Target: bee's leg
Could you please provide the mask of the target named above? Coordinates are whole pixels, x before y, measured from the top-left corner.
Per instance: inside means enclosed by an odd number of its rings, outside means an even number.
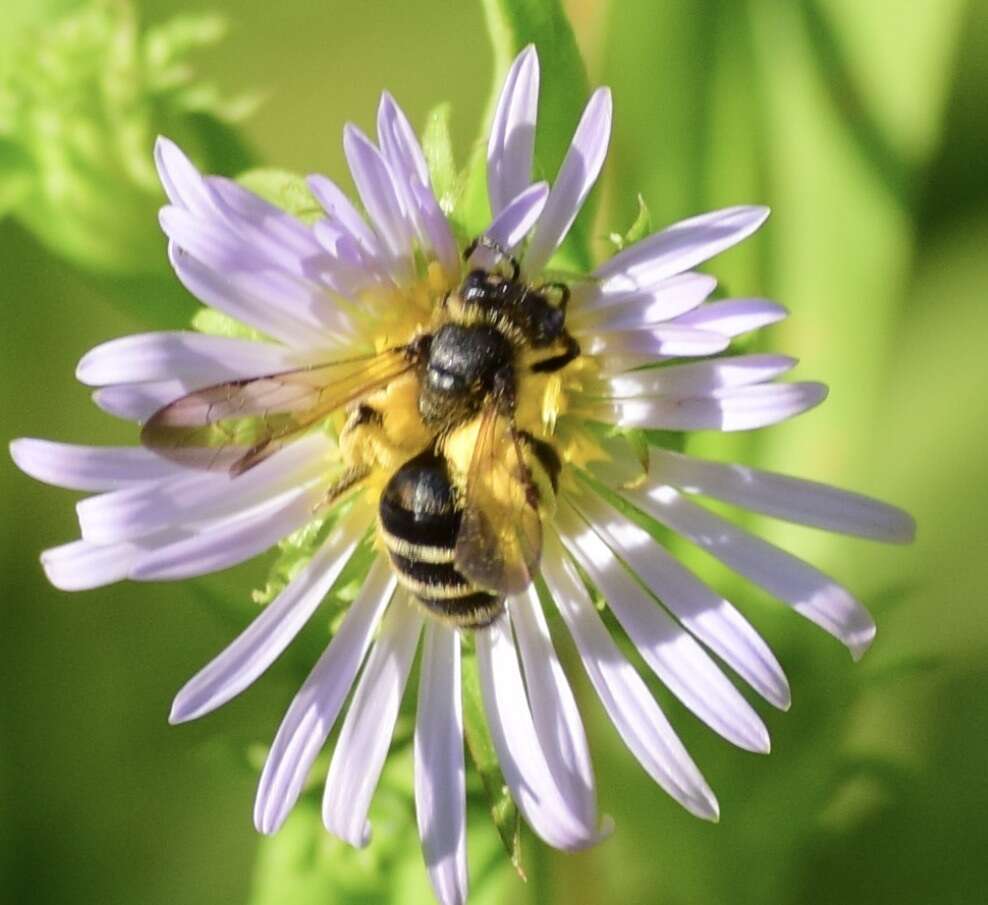
[[[564,315],[571,296],[571,291],[567,283],[558,282],[550,282],[542,284],[541,289],[553,289],[558,291],[560,299],[557,307]]]
[[[369,475],[370,469],[366,467],[358,467],[345,470],[341,475],[327,490],[325,495],[313,508],[313,512],[318,512],[336,503],[353,490]]]
[[[562,337],[566,349],[560,354],[533,364],[531,370],[538,373],[551,373],[560,370],[581,354],[581,349],[578,342],[568,333],[564,333]]]
[[[485,248],[492,251],[502,259],[508,261],[512,269],[511,282],[517,282],[521,273],[521,267],[516,258],[512,256],[508,250],[486,235],[480,234],[465,249],[463,255],[465,261],[469,260],[478,247]]]
[[[494,373],[491,395],[494,405],[499,413],[513,418],[516,402],[516,384],[514,366],[510,363],[502,366]]]
[[[536,437],[526,430],[519,430],[516,435],[526,446],[548,475],[553,491],[558,493],[559,478],[562,467],[562,463],[558,454],[552,445]]]

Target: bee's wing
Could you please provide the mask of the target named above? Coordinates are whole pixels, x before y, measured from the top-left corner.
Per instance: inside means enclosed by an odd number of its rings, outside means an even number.
[[[542,528],[538,507],[538,493],[511,417],[499,412],[492,403],[483,409],[467,477],[461,522],[454,553],[456,568],[472,582],[482,588],[508,595],[524,591],[533,579],[541,556]]]
[[[335,410],[384,386],[413,367],[414,359],[405,347],[398,347],[373,355],[215,385],[189,394],[159,409],[143,426],[141,442],[164,457],[194,468],[242,473],[270,456],[294,435],[311,426]]]

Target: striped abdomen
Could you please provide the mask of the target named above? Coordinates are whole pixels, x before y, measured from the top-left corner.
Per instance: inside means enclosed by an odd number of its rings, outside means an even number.
[[[382,494],[379,507],[379,521],[381,534],[399,581],[434,615],[459,627],[475,629],[489,625],[503,610],[503,599],[476,587],[455,568],[454,552],[461,516],[444,461],[428,450],[406,463],[391,477]]]

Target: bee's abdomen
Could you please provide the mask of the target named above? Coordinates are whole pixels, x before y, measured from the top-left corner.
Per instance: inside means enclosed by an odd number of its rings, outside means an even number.
[[[405,463],[392,477],[382,493],[379,508],[379,521],[382,537],[399,581],[416,597],[427,610],[444,621],[465,628],[477,629],[490,624],[503,610],[502,598],[477,588],[454,567],[454,552],[461,516],[444,462],[430,450]]]

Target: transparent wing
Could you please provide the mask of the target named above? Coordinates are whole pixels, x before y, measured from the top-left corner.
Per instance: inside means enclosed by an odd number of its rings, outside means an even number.
[[[479,429],[468,472],[462,518],[454,553],[456,568],[479,587],[507,595],[524,591],[532,581],[540,560],[542,544],[542,527],[538,507],[538,492],[511,417],[498,411],[495,405],[489,403],[481,413]]]
[[[194,468],[242,473],[270,456],[294,436],[336,410],[390,383],[415,366],[415,357],[407,347],[398,347],[378,354],[211,386],[185,396],[158,410],[142,428],[141,443],[166,458]]]

